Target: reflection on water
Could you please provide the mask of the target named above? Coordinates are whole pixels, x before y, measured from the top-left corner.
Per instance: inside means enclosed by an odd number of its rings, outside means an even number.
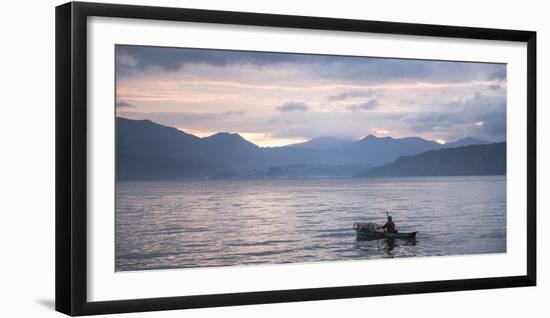
[[[296,180],[192,181],[117,182],[116,203],[116,270],[127,270],[308,262],[378,258],[493,253],[506,252],[506,193],[504,176],[485,176],[481,177],[444,177]],[[352,227],[354,222],[385,222],[385,209],[390,210],[401,232],[419,231],[416,241],[398,239],[358,240]]]
[[[370,254],[378,253],[379,256],[391,258],[396,256],[396,251],[398,256],[410,256],[408,257],[416,256],[414,246],[418,245],[416,239],[397,239],[393,238],[375,239],[365,239],[357,238],[356,245],[357,248],[362,251],[367,252]],[[398,250],[394,251],[397,247]]]

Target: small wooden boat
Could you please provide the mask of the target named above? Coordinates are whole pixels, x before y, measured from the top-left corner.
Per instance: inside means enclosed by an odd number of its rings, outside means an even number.
[[[400,239],[415,240],[417,235],[418,231],[410,232],[397,232],[393,233],[377,230],[373,223],[354,223],[353,227],[356,232],[358,238],[365,239]]]
[[[379,231],[372,232],[368,231],[356,230],[357,235],[359,238],[372,239],[387,239],[385,238],[394,239],[402,239],[415,240],[416,238],[417,231],[413,232],[403,232],[391,233]]]

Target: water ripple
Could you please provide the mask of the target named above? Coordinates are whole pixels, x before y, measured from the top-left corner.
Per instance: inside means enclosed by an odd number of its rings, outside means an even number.
[[[502,176],[478,177],[382,178],[374,179],[268,180],[228,181],[189,181],[117,182],[116,205],[116,271],[129,270],[311,262],[376,258],[451,255],[483,253],[501,253],[506,251],[506,178]],[[352,226],[353,222],[384,222],[386,209],[391,211],[400,231],[419,231],[416,242],[391,240],[357,241]]]

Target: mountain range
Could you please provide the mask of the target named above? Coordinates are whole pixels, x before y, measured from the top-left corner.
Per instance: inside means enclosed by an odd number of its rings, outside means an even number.
[[[260,147],[248,141],[238,134],[220,132],[208,137],[200,138],[172,127],[164,126],[148,120],[133,120],[116,117],[116,163],[117,179],[159,179],[279,176],[290,177],[350,176],[364,173],[374,166],[380,166],[391,162],[402,156],[409,156],[429,151],[467,145],[486,144],[487,142],[472,138],[465,138],[444,145],[416,137],[400,138],[368,136],[357,141],[326,137],[317,138],[306,142],[279,147]]]
[[[470,145],[486,144],[490,142],[470,137],[467,137],[459,139],[453,142],[442,144],[432,141],[428,141],[424,139],[416,137],[411,137],[398,139],[390,137],[378,137],[370,135],[359,141],[364,143],[363,145],[372,146],[376,147],[384,144],[391,145],[406,145],[411,146],[416,143],[417,146],[437,149],[442,148],[451,148]],[[305,142],[288,145],[284,147],[317,149],[328,149],[346,146],[351,146],[358,143],[358,141],[351,140],[332,137],[318,137]],[[372,143],[370,145],[366,142]]]
[[[372,168],[362,173],[357,176],[371,177],[410,176],[449,176],[472,175],[506,175],[506,142],[497,143],[480,145],[473,145],[435,150],[409,156],[403,156],[391,163]]]

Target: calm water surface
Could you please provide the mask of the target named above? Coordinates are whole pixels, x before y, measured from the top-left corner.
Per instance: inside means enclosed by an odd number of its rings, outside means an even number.
[[[482,176],[478,177],[439,177],[297,180],[179,181],[117,182],[116,203],[116,271],[126,270],[308,262],[396,257],[478,254],[506,252],[506,176]],[[392,214],[400,232],[419,231],[416,241],[391,240],[357,241],[352,225],[355,221],[384,223],[386,209]]]

